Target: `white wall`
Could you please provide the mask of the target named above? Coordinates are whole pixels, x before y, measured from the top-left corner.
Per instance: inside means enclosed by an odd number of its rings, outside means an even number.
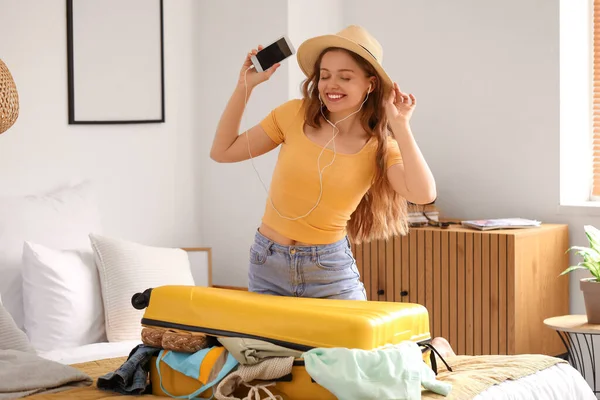
[[[218,284],[246,285],[248,249],[265,207],[266,195],[249,161],[236,165],[217,164],[209,159],[209,150],[218,120],[235,84],[245,53],[259,44],[267,44],[286,32],[297,47],[306,37],[335,31],[350,23],[365,25],[384,45],[384,64],[403,89],[414,93],[420,102],[413,118],[414,133],[437,179],[440,206],[446,215],[458,218],[518,216],[569,223],[572,243],[584,244],[583,223],[600,224],[600,216],[559,213],[559,0],[527,2],[509,0],[499,3],[464,0],[430,3],[401,0],[376,0],[369,3],[357,0],[333,0],[319,4],[297,0],[258,0],[253,3],[181,0],[165,0],[166,124],[93,127],[67,125],[67,93],[65,11],[64,0],[0,0],[0,37],[11,38],[0,43],[0,55],[16,77],[21,99],[21,115],[15,127],[0,137],[0,194],[29,192],[80,177],[98,181],[107,232],[151,244],[213,246],[214,280]],[[296,94],[301,78],[295,59],[290,59],[271,80],[254,91],[242,125],[249,128],[276,106]],[[255,161],[265,183],[269,183],[277,152]],[[584,312],[576,275],[572,280],[571,311]]]
[[[20,99],[20,115],[13,128],[0,136],[0,195],[29,193],[47,189],[71,180],[90,179],[97,183],[105,233],[149,244],[179,246],[194,245],[201,241],[201,226],[197,223],[200,198],[195,198],[193,175],[190,166],[196,155],[189,143],[198,131],[195,118],[197,111],[193,103],[194,89],[190,83],[197,72],[193,70],[191,49],[194,48],[192,0],[166,1],[164,10],[165,28],[166,124],[96,126],[68,125],[66,30],[66,5],[64,0],[0,0],[0,56],[10,69],[16,82]]]

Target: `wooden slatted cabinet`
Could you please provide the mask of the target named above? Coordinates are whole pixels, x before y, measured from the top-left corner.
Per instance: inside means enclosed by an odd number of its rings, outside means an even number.
[[[485,232],[454,226],[444,229],[434,227],[412,228],[408,235],[387,240],[352,246],[369,300],[410,302],[422,304],[429,310],[432,336],[444,336],[460,355],[541,353],[555,356],[566,352],[557,334],[542,324],[545,318],[569,313],[569,284],[567,276],[558,276],[568,265],[568,225],[545,224],[538,228],[489,231]]]

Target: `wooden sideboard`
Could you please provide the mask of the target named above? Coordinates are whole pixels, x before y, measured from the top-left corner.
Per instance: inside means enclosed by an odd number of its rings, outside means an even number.
[[[545,318],[569,313],[569,278],[559,275],[568,265],[568,225],[544,224],[540,228],[480,231],[453,225],[446,229],[431,227],[412,228],[407,236],[351,246],[370,300],[420,303],[429,310],[431,335],[446,337],[457,353],[463,355],[536,353],[556,356],[566,351],[557,334],[543,325]]]

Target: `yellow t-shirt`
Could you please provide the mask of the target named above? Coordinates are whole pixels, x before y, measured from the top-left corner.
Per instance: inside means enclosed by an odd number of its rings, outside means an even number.
[[[274,170],[270,186],[270,192],[262,222],[277,232],[295,241],[314,244],[326,244],[335,242],[345,237],[347,223],[363,197],[370,187],[375,176],[377,141],[374,137],[356,154],[344,154],[336,153],[334,163],[326,168],[322,175],[322,196],[317,207],[306,217],[294,220],[280,217],[271,204],[271,200],[281,215],[292,219],[304,215],[313,208],[319,197],[320,192],[319,171],[317,163],[322,147],[309,139],[304,133],[305,109],[303,100],[297,99],[283,103],[259,123],[271,139],[281,146],[276,166]],[[390,137],[388,143],[387,167],[402,162],[400,151],[396,140]],[[334,155],[333,149],[325,149],[319,161],[321,170],[330,163]]]

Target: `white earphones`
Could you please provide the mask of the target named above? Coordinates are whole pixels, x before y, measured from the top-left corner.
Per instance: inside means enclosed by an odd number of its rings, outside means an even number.
[[[295,217],[288,217],[283,215],[278,211],[269,195],[268,190],[257,169],[254,163],[250,148],[250,142],[247,129],[245,132],[247,140],[248,152],[252,165],[269,199],[271,205],[280,217],[292,221],[298,220],[307,216],[317,207],[320,202],[323,192],[323,173],[326,168],[332,165],[336,157],[335,138],[339,132],[337,125],[338,124],[360,111],[367,100],[373,84],[370,84],[365,98],[358,110],[345,117],[339,121],[333,123],[326,118],[323,112],[323,103],[319,93],[318,97],[321,103],[320,111],[323,117],[333,128],[333,136],[322,149],[317,160],[317,168],[319,171],[320,192],[316,203],[308,212],[301,216]],[[332,141],[333,141],[333,150],[334,154],[330,163],[321,169],[320,166],[320,159],[322,155]],[[246,77],[248,71],[251,67],[245,70],[244,76],[245,90],[246,91],[245,98],[245,106],[247,106],[247,99],[248,91]]]

